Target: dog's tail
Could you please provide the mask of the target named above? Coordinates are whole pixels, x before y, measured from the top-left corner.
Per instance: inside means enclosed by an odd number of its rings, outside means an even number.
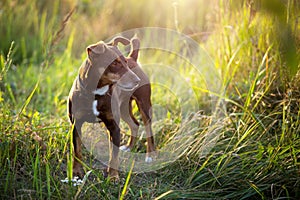
[[[69,119],[72,124],[74,123],[74,119],[71,113],[72,113],[72,102],[70,98],[68,98],[67,105],[68,105],[67,110]]]

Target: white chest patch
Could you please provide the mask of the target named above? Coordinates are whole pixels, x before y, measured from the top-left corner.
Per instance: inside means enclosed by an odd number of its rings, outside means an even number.
[[[106,85],[102,87],[97,89],[94,91],[93,90],[93,94],[102,96],[103,95],[109,90],[109,86],[107,85]]]
[[[97,116],[99,116],[100,113],[97,109],[97,100],[94,100],[93,103],[92,107],[94,115]]]

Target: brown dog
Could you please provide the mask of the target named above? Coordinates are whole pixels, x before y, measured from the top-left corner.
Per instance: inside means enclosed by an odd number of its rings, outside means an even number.
[[[155,151],[154,141],[151,126],[151,91],[149,79],[137,63],[140,43],[137,38],[132,38],[131,41],[122,37],[117,37],[108,44],[101,42],[87,47],[88,58],[84,62],[79,70],[79,74],[74,82],[69,95],[68,104],[68,115],[73,126],[73,142],[75,157],[73,163],[73,174],[81,176],[83,172],[80,162],[82,158],[81,151],[81,142],[80,138],[81,132],[81,128],[84,122],[88,122],[93,123],[97,122],[96,118],[105,124],[110,134],[110,158],[106,172],[110,177],[118,179],[118,172],[119,160],[118,158],[119,148],[124,151],[130,151],[134,145],[138,131],[139,125],[132,112],[132,100],[135,100],[140,111],[147,135],[147,145],[146,162],[151,162],[153,158],[151,157],[150,153]],[[120,130],[119,125],[121,117],[129,126],[131,130],[131,136],[128,144],[120,147]],[[128,57],[124,57],[117,47],[119,42],[125,45],[131,44],[131,51]]]

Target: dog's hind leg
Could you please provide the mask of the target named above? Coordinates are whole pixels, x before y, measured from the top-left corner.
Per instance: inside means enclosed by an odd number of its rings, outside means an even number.
[[[155,155],[155,147],[153,134],[152,129],[152,108],[150,99],[150,95],[148,98],[138,99],[140,100],[136,101],[140,112],[142,117],[143,122],[145,126],[146,133],[147,139],[147,146],[145,162],[152,162]]]
[[[120,147],[120,150],[128,152],[132,150],[135,144],[139,128],[139,124],[132,112],[132,100],[133,99],[129,100],[129,104],[128,106],[128,101],[122,102],[121,107],[121,116],[123,120],[127,123],[130,129],[131,133],[130,138],[127,144]]]

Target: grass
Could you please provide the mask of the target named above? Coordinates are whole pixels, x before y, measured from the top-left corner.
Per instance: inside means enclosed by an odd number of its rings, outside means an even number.
[[[300,123],[299,58],[300,26],[298,22],[300,5],[296,0],[274,1],[213,1],[205,7],[200,0],[192,7],[182,1],[173,4],[169,1],[165,1],[159,10],[155,0],[147,3],[108,1],[93,5],[88,0],[78,3],[74,12],[69,13],[75,6],[74,2],[58,1],[54,4],[39,2],[35,0],[26,0],[21,6],[19,1],[0,3],[0,20],[7,23],[1,23],[0,64],[0,195],[1,199],[174,199],[300,199]],[[163,66],[176,63],[178,74],[188,77],[188,82],[196,95],[195,99],[189,100],[187,106],[197,105],[194,112],[185,117],[179,114],[184,98],[177,98],[168,88],[153,84],[154,116],[156,120],[153,127],[158,148],[177,152],[175,161],[156,171],[141,173],[121,172],[121,181],[116,185],[104,178],[98,162],[86,149],[84,153],[84,163],[89,173],[81,186],[74,186],[60,182],[71,174],[71,130],[66,113],[66,102],[69,89],[80,65],[85,56],[84,50],[87,45],[133,27],[158,26],[170,28],[189,35],[199,42],[202,49],[210,56],[216,71],[220,72],[222,79],[222,92],[213,95],[221,97],[226,101],[226,110],[221,106],[222,116],[215,120],[211,107],[208,89],[189,63],[182,62],[172,55],[161,52],[141,51],[140,62],[146,66],[151,80],[177,86],[181,90],[186,90],[187,86],[174,76],[170,77],[167,71],[159,74],[150,63],[157,63]],[[137,151],[145,152],[145,147],[139,144]],[[128,127],[124,126],[123,132],[127,133]],[[210,132],[210,137],[204,137]]]

